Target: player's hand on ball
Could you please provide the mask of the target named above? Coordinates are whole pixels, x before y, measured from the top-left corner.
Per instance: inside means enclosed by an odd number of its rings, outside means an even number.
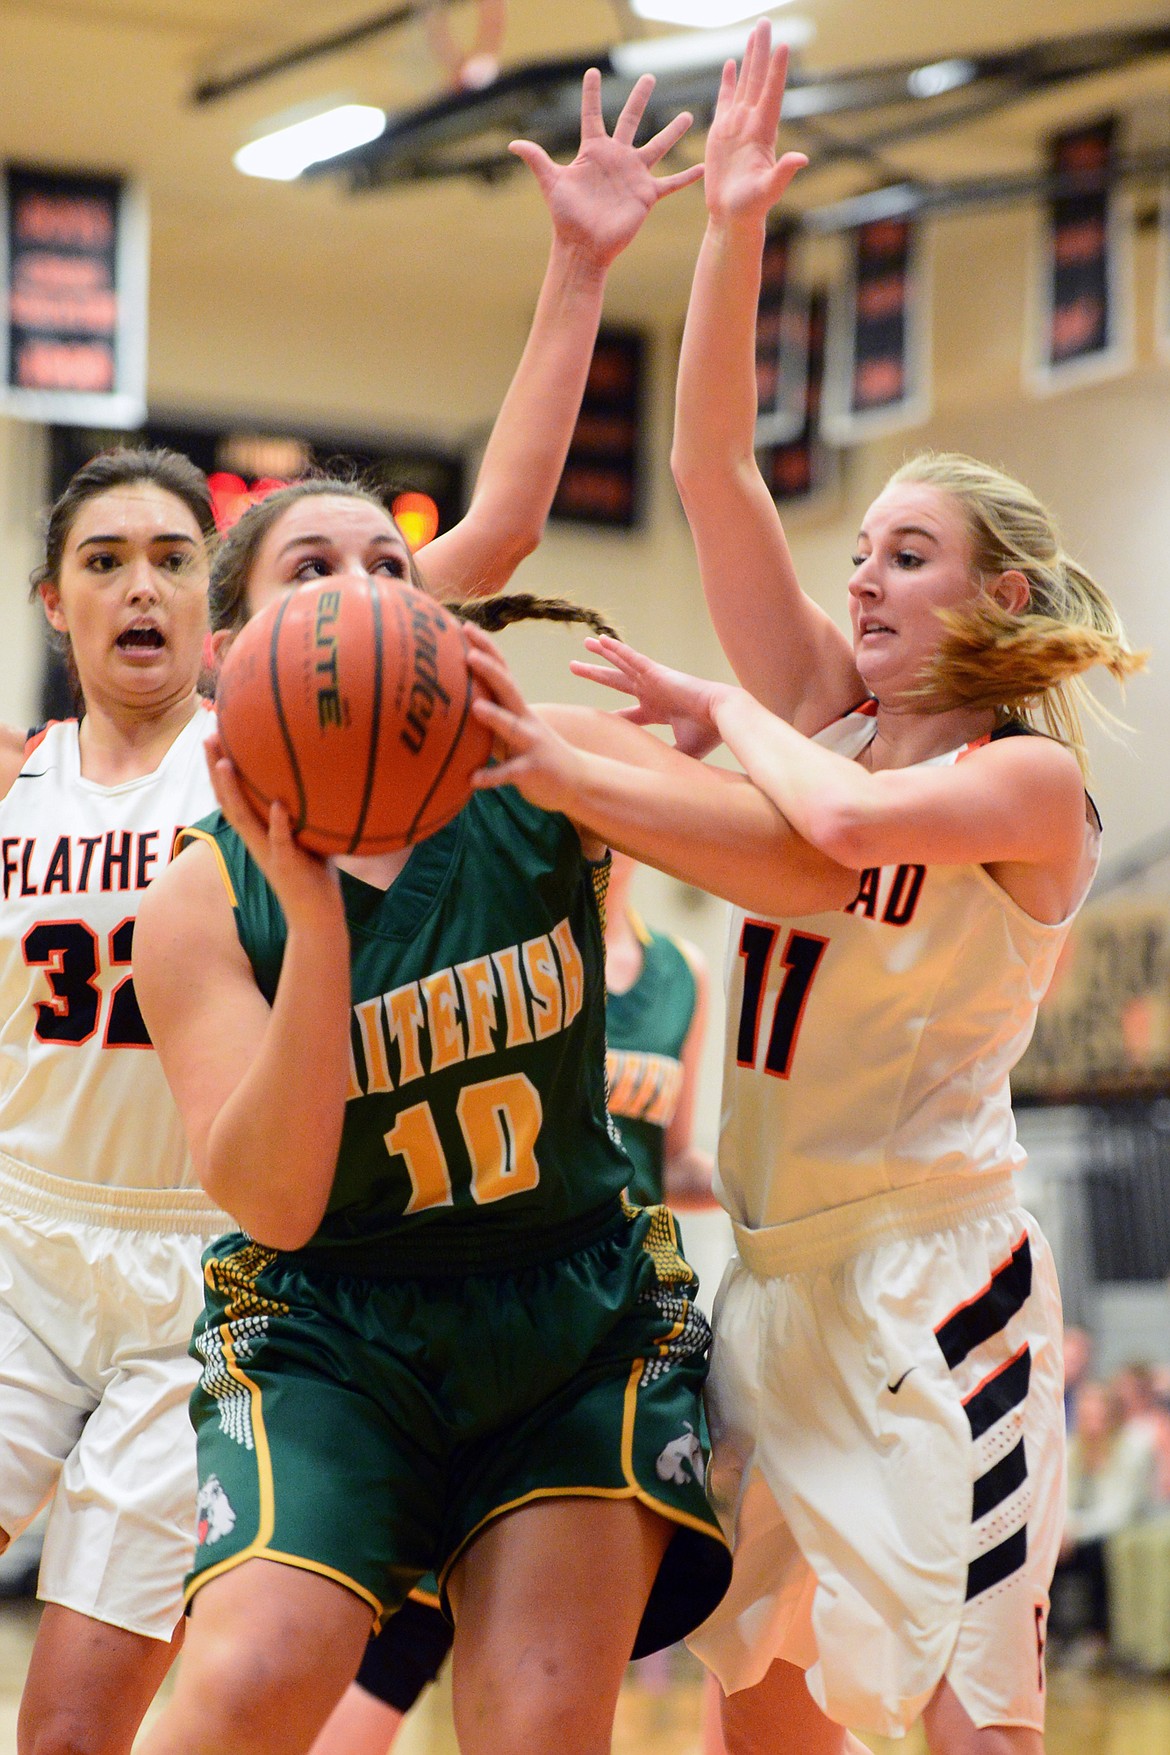
[[[205,745],[208,766],[214,791],[224,817],[240,838],[276,894],[291,929],[294,924],[316,928],[324,917],[336,918],[340,907],[340,891],[334,862],[304,850],[294,841],[287,809],[277,800],[271,804],[267,823],[251,806],[240,786],[237,774],[217,735],[210,736]]]
[[[482,630],[468,625],[468,664],[492,699],[477,698],[472,710],[476,718],[493,733],[497,763],[480,769],[471,779],[475,789],[486,789],[512,783],[528,800],[542,809],[562,811],[571,816],[583,781],[583,763],[579,752],[553,731],[525,700],[499,650]]]
[[[638,725],[670,724],[677,748],[683,753],[701,759],[722,741],[712,715],[719,699],[728,692],[726,685],[700,679],[656,662],[625,643],[607,636],[586,639],[586,649],[609,661],[605,664],[592,664],[574,659],[569,666],[574,675],[635,696],[638,705],[623,709],[619,715]]]

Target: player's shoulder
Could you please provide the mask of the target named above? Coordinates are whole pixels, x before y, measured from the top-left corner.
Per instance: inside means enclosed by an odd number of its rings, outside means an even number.
[[[552,857],[569,837],[575,844],[579,839],[576,829],[562,813],[545,809],[530,802],[513,786],[496,787],[475,791],[462,814],[484,834],[506,843],[514,853],[521,847],[528,847],[537,856]]]
[[[706,978],[707,970],[706,960],[700,949],[684,937],[658,929],[648,929],[646,942],[651,954],[663,962],[678,967],[685,967],[697,984]]]
[[[1083,793],[1084,781],[1081,767],[1072,749],[1056,738],[1018,720],[1010,720],[983,737],[973,740],[957,752],[957,759],[966,762],[976,761],[1001,773],[1032,777],[1037,781],[1062,787],[1072,793]]]

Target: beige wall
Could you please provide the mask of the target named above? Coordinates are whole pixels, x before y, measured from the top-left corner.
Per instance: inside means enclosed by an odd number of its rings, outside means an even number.
[[[863,510],[893,464],[921,444],[969,449],[1021,474],[1059,511],[1068,545],[1114,594],[1135,640],[1156,649],[1152,675],[1134,684],[1124,711],[1134,733],[1122,743],[1093,735],[1096,786],[1109,831],[1109,855],[1133,845],[1170,819],[1170,752],[1159,712],[1170,643],[1170,509],[1170,370],[1152,349],[1153,239],[1145,236],[1139,250],[1139,360],[1134,372],[1108,385],[1042,401],[1019,389],[1030,221],[1021,211],[941,225],[935,241],[935,416],[926,428],[851,453],[832,501],[791,519],[794,554],[806,586],[835,614],[843,616],[849,553]],[[156,253],[152,295],[151,398],[158,410],[294,417],[476,447],[491,420],[523,341],[540,265],[531,248],[521,253],[528,285],[482,280],[469,270],[451,276],[442,293],[412,284],[408,249],[388,251],[384,298],[353,297],[330,276],[325,252],[293,283],[266,270],[259,253],[243,285],[235,274],[207,276],[198,254],[164,231]],[[561,591],[608,609],[630,639],[683,666],[710,671],[725,668],[707,623],[690,543],[667,466],[673,375],[688,269],[680,260],[674,296],[646,314],[618,269],[609,308],[651,330],[647,524],[630,537],[555,526],[518,578],[526,588]],[[43,441],[37,430],[0,420],[0,717],[26,723],[35,710],[35,620],[24,599],[35,547],[33,517],[43,475]],[[637,894],[645,913],[698,942],[713,964],[715,1009],[699,1134],[714,1143],[723,911],[717,903],[648,873]],[[536,697],[590,697],[566,672],[577,637],[558,631],[516,629],[505,640],[525,688]],[[1118,704],[1107,678],[1101,698]]]

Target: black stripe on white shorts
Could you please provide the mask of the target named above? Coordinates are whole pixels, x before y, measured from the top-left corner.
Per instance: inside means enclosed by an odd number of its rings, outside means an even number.
[[[994,1271],[986,1287],[956,1308],[934,1331],[940,1348],[952,1372],[978,1347],[1001,1332],[1024,1305],[1032,1288],[1032,1261],[1029,1237],[1025,1231],[1006,1260]],[[989,1373],[963,1401],[973,1443],[1026,1401],[1031,1375],[1031,1349],[1026,1343],[1012,1357]],[[1023,1437],[972,1483],[972,1524],[989,1515],[1022,1487],[1029,1476]],[[1002,1582],[1023,1567],[1027,1558],[1027,1522],[975,1558],[968,1565],[966,1597],[969,1601]]]

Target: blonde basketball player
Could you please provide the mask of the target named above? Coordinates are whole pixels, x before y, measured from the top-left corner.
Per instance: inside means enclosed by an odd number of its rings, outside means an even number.
[[[680,373],[675,463],[716,625],[744,690],[687,678],[606,639],[590,645],[613,665],[574,668],[636,694],[635,720],[672,723],[679,746],[701,755],[721,737],[803,838],[859,874],[851,899],[797,919],[736,911],[730,941],[726,1082],[717,1187],[735,1222],[738,1251],[717,1301],[709,1406],[715,1452],[708,1486],[735,1541],[735,1571],[728,1597],[691,1643],[722,1681],[728,1748],[824,1755],[861,1748],[846,1725],[897,1735],[922,1715],[931,1749],[953,1755],[1034,1755],[1043,1748],[1043,1654],[1049,1583],[1060,1538],[1063,1471],[1059,1302],[1048,1247],[1015,1196],[1016,1142],[1007,1082],[1097,860],[1099,832],[1078,762],[1077,674],[1098,662],[1122,677],[1138,665],[1101,590],[1061,551],[1047,513],[1019,483],[966,457],[921,457],[900,469],[864,517],[849,589],[851,640],[799,590],[775,508],[755,465],[752,342],[765,214],[800,162],[774,157],[784,67],[763,26],[753,33],[739,79],[727,69],[707,153],[708,230],[696,275]],[[515,758],[487,775],[571,807],[584,789],[602,833],[612,776],[552,740],[485,653],[476,661],[503,706],[482,710]]]
[[[754,461],[753,334],[766,214],[802,161],[774,154],[785,68],[764,24],[753,31],[739,77],[727,66],[707,152],[708,228],[696,273],[680,370],[674,462],[716,626],[744,690],[688,679],[607,640],[589,644],[616,668],[573,667],[636,694],[635,720],[672,722],[679,745],[699,755],[721,738],[808,843],[860,873],[851,900],[797,920],[737,911],[730,941],[726,1081],[717,1186],[735,1222],[738,1251],[720,1293],[709,1398],[714,1454],[709,1485],[736,1546],[730,1593],[692,1643],[723,1683],[729,1749],[827,1755],[860,1747],[846,1725],[897,1735],[922,1714],[931,1749],[953,1755],[1033,1755],[1042,1748],[1044,1622],[1062,1515],[1060,1309],[1048,1246],[1015,1199],[1016,1143],[1007,1082],[1097,861],[1099,829],[1078,762],[1077,674],[1100,662],[1121,678],[1138,664],[1103,593],[1060,549],[1049,516],[1021,484],[965,457],[920,457],[899,470],[863,518],[849,589],[850,639],[799,590],[775,507]],[[487,779],[548,788],[552,769],[566,798],[602,784],[506,695],[484,715],[518,755]],[[476,661],[498,692],[505,687],[486,655]]]

